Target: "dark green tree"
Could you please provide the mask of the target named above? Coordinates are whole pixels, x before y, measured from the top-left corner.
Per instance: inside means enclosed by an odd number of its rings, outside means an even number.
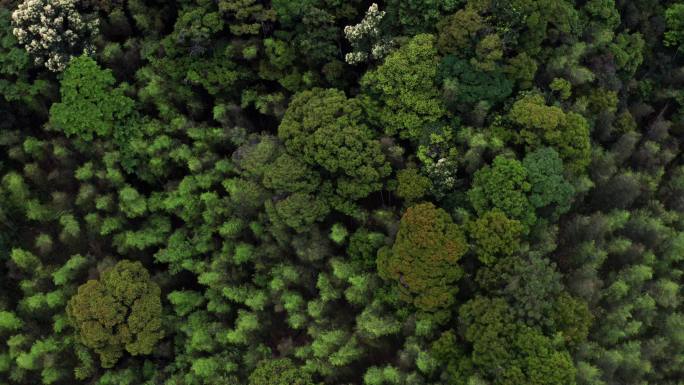
[[[570,204],[574,194],[574,189],[570,183],[564,179],[564,172],[563,163],[558,154],[554,149],[548,147],[539,149],[527,154],[523,160],[523,166],[527,171],[527,177],[531,187],[529,194],[529,200],[533,207],[538,209],[545,208],[549,208],[555,217],[566,212],[570,209]]]
[[[444,58],[439,65],[438,82],[442,84],[443,94],[448,106],[463,109],[476,103],[485,101],[492,105],[500,102],[506,99],[512,92],[513,82],[500,71],[495,70],[486,72],[478,69],[466,60],[457,58],[456,56],[450,55]]]

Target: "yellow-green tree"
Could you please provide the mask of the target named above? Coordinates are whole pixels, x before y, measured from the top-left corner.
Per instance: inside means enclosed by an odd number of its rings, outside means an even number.
[[[583,116],[573,112],[564,112],[559,106],[547,106],[543,96],[537,93],[531,93],[525,95],[514,103],[508,115],[509,119],[516,125],[521,127],[519,133],[521,141],[525,143],[532,150],[545,146],[553,147],[570,170],[581,173],[590,162],[590,144],[589,124]]]
[[[288,153],[318,171],[323,175],[330,175],[334,182],[334,195],[331,199],[333,208],[350,215],[354,212],[353,202],[381,189],[385,177],[389,175],[391,169],[381,150],[380,142],[376,139],[373,131],[362,122],[362,109],[357,99],[347,99],[344,92],[334,89],[326,89],[316,88],[295,94],[278,129],[278,136],[283,142]]]
[[[161,328],[161,314],[160,287],[151,280],[148,272],[141,263],[124,260],[103,272],[99,280],[90,280],[79,287],[77,292],[70,300],[67,306],[68,317],[78,333],[80,342],[96,351],[100,356],[102,366],[106,368],[114,365],[122,355],[124,350],[133,355],[149,354],[163,335]]]
[[[437,124],[447,113],[446,108],[440,98],[439,91],[435,83],[439,60],[434,35],[422,34],[414,37],[398,50],[387,56],[383,64],[375,70],[367,72],[361,80],[362,89],[367,97],[364,101],[371,116],[375,120],[382,126],[387,134],[415,140],[420,138],[428,126]]]
[[[483,263],[488,265],[494,263],[498,258],[512,255],[517,251],[520,245],[520,239],[524,231],[524,227],[518,220],[510,219],[500,210],[495,209],[486,212],[480,217],[468,224],[468,232],[470,237],[474,242],[475,250],[479,260]]]
[[[398,184],[396,192],[397,196],[405,200],[406,203],[409,204],[418,200],[423,197],[432,186],[430,179],[420,174],[418,170],[414,167],[410,167],[405,169],[404,169],[397,172],[397,178]]]
[[[297,368],[291,360],[286,358],[265,360],[260,361],[255,369],[249,377],[249,385],[311,385],[313,382],[310,375]]]

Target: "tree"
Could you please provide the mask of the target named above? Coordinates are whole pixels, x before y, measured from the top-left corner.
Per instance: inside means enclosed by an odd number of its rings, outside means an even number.
[[[122,87],[114,88],[115,80],[110,70],[102,70],[94,60],[86,56],[80,56],[72,60],[64,73],[60,88],[61,102],[53,104],[50,110],[50,122],[56,128],[62,131],[68,136],[76,136],[84,140],[92,140],[94,136],[107,137],[129,128],[127,126],[134,108],[134,101],[126,96]]]
[[[262,183],[266,187],[273,190],[278,193],[284,193],[303,192],[312,193],[316,191],[320,185],[321,176],[315,170],[300,158],[286,153],[276,158],[273,162],[267,163],[268,166],[264,172]]]
[[[684,39],[684,4],[680,3],[675,3],[666,9],[665,16],[668,30],[664,33],[664,44],[667,46],[677,46],[680,50]]]
[[[255,0],[220,0],[218,3],[218,8],[221,13],[226,14],[236,21],[235,23],[230,23],[230,30],[233,35],[257,35],[261,30],[263,24],[267,22],[273,22],[276,18],[275,11],[266,7]]]
[[[506,40],[520,50],[536,56],[542,51],[544,42],[549,40],[553,43],[564,37],[570,37],[577,34],[579,22],[579,12],[570,1],[544,0],[535,1],[525,0],[512,0],[503,2],[481,2],[482,6],[490,9],[494,16],[494,24],[507,35]]]
[[[385,11],[379,11],[377,4],[373,3],[366,12],[365,16],[359,24],[346,26],[344,32],[346,38],[352,46],[355,51],[345,54],[345,61],[350,64],[357,64],[371,59],[378,60],[386,56],[392,47],[393,43],[390,39],[381,36],[381,32],[379,26],[385,14]]]
[[[263,79],[276,80],[284,87],[289,90],[294,91],[300,90],[304,85],[302,75],[299,70],[295,67],[296,55],[293,47],[282,40],[268,38],[263,41],[266,59],[261,61],[259,67],[259,74]]]
[[[32,106],[36,97],[42,93],[46,93],[48,89],[49,83],[42,79],[37,79],[31,82],[28,71],[31,66],[30,59],[28,53],[18,45],[18,41],[13,34],[10,26],[11,20],[11,12],[6,9],[0,9],[0,92],[6,100],[11,101],[20,100]]]
[[[535,93],[530,93],[524,95],[514,103],[508,115],[509,119],[515,124],[521,127],[519,134],[521,141],[533,150],[545,145],[554,147],[572,172],[581,173],[590,162],[590,146],[589,127],[587,121],[580,115],[574,112],[565,113],[559,106],[547,106],[542,95]]]
[[[115,364],[125,350],[133,355],[150,354],[158,341],[162,338],[160,289],[158,285],[150,280],[150,276],[141,263],[124,260],[103,272],[99,280],[90,280],[78,288],[78,292],[69,300],[66,311],[72,324],[78,333],[79,341],[88,347],[94,349],[100,356],[102,367],[109,368]]]
[[[52,273],[53,281],[56,285],[66,285],[69,281],[73,280],[79,271],[87,264],[88,260],[87,258],[80,255],[81,254],[75,254],[77,255],[72,255],[66,263],[56,271]]]
[[[18,330],[23,326],[23,321],[19,318],[13,313],[8,311],[0,311],[0,332],[4,332],[8,331],[13,332]]]
[[[532,87],[535,76],[538,69],[538,64],[527,52],[523,52],[509,59],[507,64],[504,67],[504,71],[510,79],[517,81],[519,89],[528,89]]]
[[[586,341],[594,317],[591,312],[587,303],[566,293],[561,293],[556,299],[554,303],[554,309],[552,312],[552,317],[556,328],[562,332],[567,346],[572,347],[578,346]]]
[[[475,6],[467,6],[459,10],[453,14],[443,17],[437,25],[438,31],[438,47],[441,53],[448,54],[455,54],[472,52],[472,46],[476,36],[479,31],[486,27],[484,19],[479,13]]]
[[[12,14],[12,19],[15,26],[14,33],[17,39],[34,58],[36,63],[44,66],[54,72],[62,72],[73,55],[79,55],[93,51],[91,40],[97,33],[97,19],[90,15],[83,15],[77,11],[77,0],[63,0],[56,2],[49,0],[24,0]]]
[[[91,8],[95,10],[100,10],[106,12],[111,12],[112,10],[122,6],[123,0],[83,0],[83,6],[86,8]]]
[[[473,345],[472,359],[474,364],[482,368],[486,374],[498,364],[506,367],[513,357],[513,353],[505,343],[507,337],[514,334],[516,326],[514,321],[509,312],[508,306],[504,300],[499,298],[492,299],[478,296],[459,307],[459,323],[465,327],[464,338]]]
[[[324,200],[315,196],[300,192],[296,192],[283,199],[273,203],[269,201],[266,202],[266,210],[272,222],[277,223],[283,223],[300,233],[308,230],[315,222],[320,221],[329,213],[330,208]]]
[[[479,40],[475,48],[475,57],[471,58],[470,63],[475,68],[481,71],[488,72],[496,70],[498,62],[503,58],[503,44],[499,35],[493,33],[485,36]]]
[[[329,173],[336,181],[334,192],[339,199],[333,201],[333,205],[339,210],[350,214],[345,208],[348,201],[354,201],[367,196],[372,192],[377,191],[382,187],[382,180],[390,173],[390,168],[373,133],[362,121],[362,111],[357,99],[347,99],[342,91],[316,88],[298,93],[292,100],[278,129],[278,136],[283,142],[289,154],[302,160],[311,167],[319,168],[321,172]]]
[[[397,178],[398,184],[396,192],[397,196],[405,200],[406,203],[409,204],[417,201],[425,195],[432,185],[430,179],[418,173],[418,170],[414,167],[408,167],[410,168],[403,169],[397,172]]]
[[[556,347],[553,340],[539,333],[534,329],[526,327],[521,327],[514,337],[511,346],[516,352],[516,356],[501,376],[495,380],[495,384],[516,384],[547,385],[570,385],[575,384],[575,376],[576,370],[569,352]]]
[[[417,33],[432,31],[439,18],[444,14],[454,10],[464,2],[461,0],[451,1],[429,0],[388,0],[387,9],[392,10],[391,16],[395,23],[400,24],[404,32],[414,36]]]
[[[491,378],[493,384],[500,385],[534,384],[539,385],[575,385],[575,368],[570,354],[553,340],[534,329],[527,326],[516,324],[510,314],[510,308],[503,299],[493,298],[477,297],[459,308],[459,320],[465,328],[465,337],[473,346],[472,363],[487,377]]]
[[[205,302],[204,298],[200,293],[192,291],[175,291],[167,295],[168,300],[174,307],[177,314],[182,317],[187,315],[193,310],[201,305]]]
[[[618,67],[624,70],[625,76],[632,76],[642,64],[644,60],[643,54],[644,50],[645,42],[642,34],[638,32],[634,33],[621,33],[614,38],[614,42],[611,46],[611,51],[615,57],[615,60]]]
[[[435,125],[446,115],[446,111],[440,99],[438,90],[435,84],[438,60],[434,35],[422,34],[414,37],[401,47],[387,56],[383,64],[376,69],[366,73],[360,81],[365,96],[364,102],[372,119],[390,135],[398,135],[402,138],[415,140],[420,139],[426,126]]]
[[[533,207],[529,201],[527,195],[532,187],[527,178],[527,171],[519,161],[499,155],[494,160],[491,166],[487,165],[475,173],[472,185],[467,194],[469,201],[477,213],[481,215],[494,208],[501,210],[509,218],[518,220],[527,227],[535,223],[536,217]]]
[[[552,79],[554,80],[548,85],[553,91],[557,92],[562,100],[567,100],[572,94],[572,84],[564,78],[557,78]]]
[[[448,213],[430,203],[421,203],[408,208],[402,217],[396,238],[391,249],[386,247],[378,252],[377,263],[378,273],[385,279],[395,281],[404,298],[423,311],[434,311],[452,305],[457,288],[455,284],[464,273],[457,262],[468,249],[462,230],[452,220]]]
[[[275,158],[282,153],[282,146],[276,137],[269,135],[255,137],[235,150],[232,155],[232,161],[239,170],[241,175],[245,177],[260,178],[268,171]],[[296,165],[292,165],[297,171],[300,167]]]
[[[325,64],[331,62],[335,56],[339,54],[339,49],[337,45],[341,40],[342,30],[336,23],[343,18],[353,18],[357,13],[349,6],[328,7],[325,2],[305,0],[272,0],[271,7],[276,12],[278,23],[281,28],[275,34],[282,40],[291,44],[300,55],[300,61],[319,69]]]
[[[523,166],[527,171],[528,180],[531,185],[529,196],[530,203],[537,209],[544,208],[551,206],[553,218],[570,210],[570,204],[574,194],[574,189],[570,183],[566,181],[563,175],[564,172],[563,163],[558,154],[554,149],[546,147],[547,148],[541,148],[527,154],[523,160]]]
[[[314,383],[309,374],[296,367],[290,359],[284,358],[278,359],[261,360],[249,377],[249,385],[313,385]]]
[[[394,385],[399,384],[404,376],[397,368],[390,365],[388,365],[383,368],[375,366],[369,368],[366,372],[363,377],[363,385],[381,385],[390,384]]]
[[[518,251],[520,244],[520,239],[524,231],[523,225],[517,220],[507,218],[503,212],[497,209],[486,212],[480,217],[469,223],[467,227],[469,236],[474,242],[474,248],[479,260],[483,263],[487,265],[493,264],[497,258],[509,256]]]
[[[385,234],[378,232],[372,232],[365,228],[362,227],[358,229],[350,236],[347,248],[347,255],[351,257],[352,260],[367,268],[367,269],[374,268],[376,264],[375,260],[376,258],[377,250],[382,247],[385,241]]]
[[[438,82],[443,84],[443,92],[448,105],[463,108],[467,106],[471,106],[476,103],[486,101],[492,105],[500,102],[504,100],[512,93],[513,82],[509,79],[499,70],[487,71],[483,71],[474,66],[468,61],[464,59],[459,59],[452,55],[448,55],[442,60],[439,67],[438,78]]]
[[[452,384],[469,383],[469,379],[474,379],[473,375],[474,373],[473,363],[469,355],[466,351],[466,347],[458,340],[456,333],[452,330],[448,330],[441,334],[439,338],[432,343],[430,349],[430,355],[445,365],[444,374],[448,380],[447,384]]]
[[[321,0],[0,0],[0,384],[147,385],[284,384],[451,385],[684,385],[684,270],[684,157],[684,72],[677,0],[391,0],[380,2]],[[58,73],[37,64],[13,33],[12,13],[23,3],[41,5],[26,31],[62,51],[70,62]],[[61,22],[47,13],[69,3],[82,18],[100,19],[99,33],[77,37],[94,51],[60,45],[67,37],[43,27]],[[115,266],[122,258],[141,262],[150,273]],[[104,280],[110,268],[128,277]],[[67,19],[59,28],[74,31]]]
[[[507,300],[511,307],[509,313],[515,317],[516,321],[533,326],[545,327],[549,330],[556,330],[554,323],[555,319],[555,301],[563,291],[562,277],[556,268],[555,264],[547,259],[534,255],[523,258],[514,256],[499,259],[495,265],[478,271],[476,279],[482,289],[492,294]]]
[[[361,110],[356,100],[346,98],[343,92],[333,89],[317,89],[305,91],[295,95],[278,129],[278,135],[291,155],[299,156],[310,165],[319,165],[328,171],[334,173],[339,171],[352,177],[360,176],[355,174],[357,169],[379,169],[384,172],[376,172],[375,180],[387,172],[384,162],[384,157],[379,150],[379,142],[373,140],[372,132],[361,121]]]
[[[591,0],[584,6],[584,10],[593,17],[601,20],[601,24],[611,29],[615,29],[620,23],[620,13],[616,7],[615,0]]]

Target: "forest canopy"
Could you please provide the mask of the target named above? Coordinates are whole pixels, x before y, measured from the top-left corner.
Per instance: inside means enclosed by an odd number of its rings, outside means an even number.
[[[0,0],[0,385],[684,385],[684,157],[684,1],[680,0],[166,0]]]

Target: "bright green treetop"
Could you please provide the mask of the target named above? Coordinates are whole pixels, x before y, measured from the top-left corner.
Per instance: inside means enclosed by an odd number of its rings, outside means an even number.
[[[680,47],[684,41],[684,3],[676,3],[667,8],[665,13],[665,17],[668,29],[664,35],[664,45],[669,46]]]
[[[60,90],[61,102],[53,104],[50,110],[50,121],[52,125],[69,136],[77,136],[85,140],[92,140],[94,136],[106,137],[112,135],[116,129],[122,128],[134,110],[134,100],[124,95],[123,87],[114,88],[116,81],[111,71],[107,69],[102,70],[93,59],[87,56],[74,57],[64,72]]]

